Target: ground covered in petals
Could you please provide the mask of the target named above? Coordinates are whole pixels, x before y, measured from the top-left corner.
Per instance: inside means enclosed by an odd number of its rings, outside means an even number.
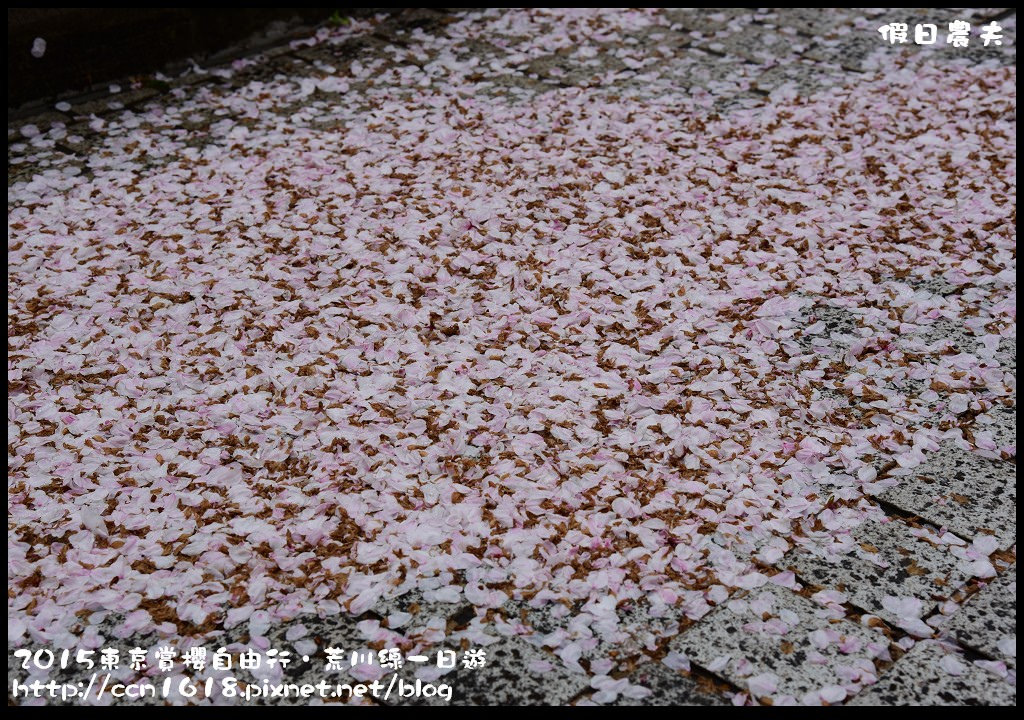
[[[1015,407],[1015,66],[880,52],[860,74],[805,92],[786,82],[759,94],[741,73],[681,82],[729,59],[675,40],[690,37],[672,18],[655,12],[506,12],[458,16],[438,33],[417,31],[368,55],[346,50],[372,30],[373,20],[325,31],[298,47],[307,69],[260,74],[260,59],[160,104],[84,120],[92,129],[27,127],[13,150],[20,173],[9,186],[9,631],[10,642],[97,646],[111,638],[210,639],[236,629],[252,640],[297,617],[354,617],[368,642],[414,648],[453,638],[484,645],[498,636],[524,635],[556,653],[552,660],[588,674],[599,703],[630,692],[620,660],[651,653],[678,670],[694,663],[752,697],[836,702],[875,682],[878,667],[935,630],[912,593],[891,595],[858,627],[855,670],[822,678],[809,699],[788,688],[784,670],[763,671],[664,642],[726,604],[760,622],[773,608],[769,594],[809,584],[785,562],[796,549],[846,553],[864,524],[894,522],[887,498],[948,447],[990,463],[1015,458],[1015,440],[978,420]],[[914,507],[910,531],[977,583],[1012,561],[1016,530],[984,522],[969,532]],[[463,622],[409,623],[408,594],[473,608]],[[811,582],[822,624],[849,615],[848,596]],[[768,632],[783,636],[797,624],[783,613]],[[825,635],[820,650],[853,640]]]

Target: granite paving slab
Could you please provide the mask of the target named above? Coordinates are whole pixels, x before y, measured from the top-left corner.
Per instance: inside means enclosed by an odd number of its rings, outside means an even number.
[[[947,651],[935,642],[921,642],[901,658],[882,676],[878,683],[857,694],[848,704],[852,706],[911,705],[940,706],[989,705],[1016,705],[1016,688],[996,675],[969,662],[956,653]]]
[[[979,592],[968,599],[955,613],[943,629],[952,635],[963,645],[980,651],[992,658],[1003,660],[1012,667],[1016,667],[1015,647],[1016,643],[1016,566],[996,577]]]
[[[1015,542],[1016,524],[1016,480],[1015,463],[985,458],[952,445],[945,445],[942,449],[927,456],[925,462],[914,470],[911,476],[901,480],[899,484],[880,493],[877,497],[905,511],[913,513],[938,526],[945,527],[968,538],[973,538],[980,534],[992,534],[998,538],[1001,547],[1008,547]]]
[[[902,520],[894,519],[883,524],[873,521],[866,522],[851,533],[850,542],[826,555],[813,546],[792,551],[780,563],[794,570],[801,579],[816,586],[838,590],[846,594],[851,603],[898,625],[900,618],[886,608],[886,597],[912,597],[922,601],[922,615],[931,612],[939,601],[950,596],[971,578],[961,559],[952,554],[949,546],[939,546],[912,534],[912,527]]]
[[[685,655],[694,663],[758,697],[764,695],[786,696],[801,702],[840,701],[862,684],[874,680],[873,656],[889,643],[880,633],[847,620],[828,618],[818,604],[790,590],[773,585],[766,585],[734,599],[714,611],[670,643],[670,648]],[[820,694],[827,687],[825,698]]]
[[[637,698],[621,696],[611,704],[617,706],[724,706],[731,705],[730,694],[721,688],[717,688],[703,678],[672,669],[661,662],[650,662],[642,665],[629,675],[630,683],[646,689],[649,693]]]

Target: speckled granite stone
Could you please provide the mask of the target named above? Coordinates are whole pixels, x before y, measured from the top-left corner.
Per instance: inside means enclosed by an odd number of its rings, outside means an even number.
[[[780,564],[792,569],[806,582],[826,588],[832,588],[845,592],[852,603],[893,623],[897,619],[883,608],[882,601],[887,595],[919,598],[923,601],[926,614],[933,609],[938,601],[948,596],[969,580],[969,575],[961,568],[962,562],[950,552],[948,547],[938,547],[911,534],[911,527],[901,520],[896,519],[884,524],[870,521],[856,529],[853,534],[853,547],[846,553],[828,556],[815,554],[807,550],[794,550]]]
[[[650,690],[651,694],[639,699],[633,699],[620,696],[613,704],[619,706],[720,706],[731,705],[731,699],[727,693],[719,692],[701,684],[691,676],[672,669],[659,662],[644,663],[628,677],[630,682]]]
[[[1006,661],[1009,666],[1016,667],[1016,659],[1007,655],[1005,651],[1007,644],[1015,649],[1016,611],[1016,566],[996,578],[959,608],[944,628],[962,644],[982,652],[991,657]]]
[[[1015,465],[1009,462],[987,459],[954,446],[948,445],[927,457],[926,461],[916,469],[912,476],[904,479],[896,486],[881,493],[878,498],[908,512],[913,513],[939,526],[943,526],[966,537],[987,533],[995,534],[1003,548],[1015,543],[1016,519],[1016,490]]]
[[[451,705],[564,705],[588,688],[588,678],[584,675],[571,672],[553,655],[530,645],[520,638],[512,637],[484,647],[486,660],[483,668],[467,669],[459,666],[435,682],[449,684],[452,688]],[[385,704],[393,705],[446,705],[442,699],[405,699],[392,697]],[[413,678],[413,668],[407,665],[400,676],[408,680]]]
[[[787,589],[767,584],[719,607],[670,643],[670,649],[684,654],[700,667],[708,669],[739,687],[746,688],[750,677],[766,673],[774,674],[778,680],[775,695],[789,695],[796,699],[826,686],[840,684],[840,669],[869,661],[868,643],[887,642],[882,635],[849,621],[831,621],[823,616],[822,608],[815,603]],[[816,649],[811,635],[819,630],[834,630],[849,643],[848,653],[841,652],[838,643],[832,643],[820,650]],[[765,612],[749,607],[750,601],[770,600],[770,610]],[[781,621],[789,630],[783,634],[778,631],[778,623],[772,621]],[[808,662],[812,653],[821,653],[818,662]]]
[[[952,675],[939,664],[947,652],[934,642],[925,642],[917,645],[884,673],[879,682],[856,695],[848,705],[1015,705],[1016,699],[1015,687],[993,674],[960,658],[963,668],[961,676]]]

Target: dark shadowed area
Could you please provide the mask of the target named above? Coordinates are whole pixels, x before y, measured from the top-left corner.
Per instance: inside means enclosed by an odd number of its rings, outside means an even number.
[[[278,42],[301,25],[321,22],[331,16],[331,8],[8,8],[8,107],[69,91],[79,91],[96,84],[133,74],[150,72],[189,58],[208,58],[242,42],[248,48]],[[45,41],[45,50],[39,58],[31,52],[37,37]],[[360,9],[345,9],[350,14]]]

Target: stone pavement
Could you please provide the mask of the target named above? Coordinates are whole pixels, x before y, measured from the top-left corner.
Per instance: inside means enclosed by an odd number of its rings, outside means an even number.
[[[905,468],[881,451],[868,481],[867,519],[841,538],[811,526],[795,546],[777,547],[766,537],[731,546],[716,564],[719,577],[737,577],[755,567],[758,582],[722,584],[704,612],[647,598],[617,603],[617,627],[590,627],[589,608],[507,598],[470,600],[446,591],[460,579],[432,586],[404,587],[356,616],[299,616],[264,630],[272,648],[291,646],[314,660],[285,672],[290,682],[317,681],[326,647],[381,649],[393,641],[411,652],[486,645],[490,662],[480,671],[453,672],[455,704],[569,704],[714,705],[754,703],[863,704],[1015,704],[1015,394],[966,409],[949,426],[952,392],[909,375],[882,379],[873,394],[904,393],[914,414],[963,431],[925,450],[922,462]],[[251,93],[283,76],[299,83],[352,74],[353,80],[333,90],[320,88],[279,108],[282,121],[310,129],[334,127],[331,105],[339,102],[372,114],[380,96],[407,92],[403,83],[376,85],[351,68],[373,66],[429,75],[449,60],[476,62],[476,92],[503,97],[510,104],[569,87],[655,98],[669,87],[685,87],[709,116],[722,116],[855,85],[873,73],[880,52],[903,53],[915,62],[1014,65],[1015,14],[1005,8],[982,9],[695,10],[666,8],[653,23],[594,38],[595,44],[628,44],[634,55],[576,52],[572,42],[516,57],[507,49],[522,40],[513,22],[503,37],[503,12],[409,10],[360,27],[340,42],[292,43],[226,69],[197,70],[182,77],[136,80],[117,93],[63,98],[50,109],[9,122],[9,185],[57,182],[52,171],[88,175],[126,151],[104,128],[127,111],[164,113],[198,152],[221,137],[218,123],[230,115],[232,95]],[[963,49],[886,48],[873,28],[890,21],[945,23],[957,19],[1000,22],[1009,37],[1002,47]],[[802,348],[838,360],[848,353],[866,352],[856,330],[869,324],[871,310],[812,299],[803,316]],[[908,353],[946,357],[981,351],[978,337],[940,319],[926,332],[899,339]],[[875,398],[862,388],[836,382],[821,389],[857,427],[870,426]],[[900,292],[919,293],[924,304],[968,302],[971,291],[935,276],[902,282]],[[213,629],[217,644],[241,649],[256,632],[245,622]],[[987,351],[993,365],[1015,378],[1015,337]],[[492,36],[465,41],[450,31],[466,21],[491,23]],[[849,488],[838,484],[825,512],[841,516]],[[219,109],[182,110],[194,97],[216,98]],[[124,645],[159,645],[158,635],[119,637]],[[123,617],[111,614],[101,626],[114,637]],[[154,152],[147,161],[157,167],[168,159]],[[8,672],[20,673],[12,657]]]

